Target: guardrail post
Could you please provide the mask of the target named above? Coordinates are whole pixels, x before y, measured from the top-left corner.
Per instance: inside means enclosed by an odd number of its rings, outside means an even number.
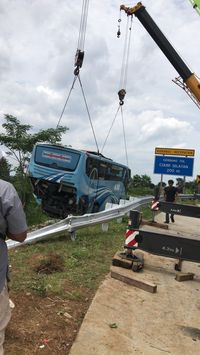
[[[76,231],[75,230],[71,232],[70,233],[70,237],[72,241],[75,241],[76,239]]]
[[[136,255],[132,252],[138,248],[138,243],[140,238],[139,233],[139,228],[141,220],[141,214],[139,211],[135,210],[131,210],[129,216],[128,228],[127,229],[125,235],[125,243],[124,245],[125,253],[121,253],[120,256],[127,259],[132,261],[132,270],[134,271],[138,271],[142,269],[144,265],[144,263],[143,256]]]
[[[151,206],[152,218],[152,222],[156,223],[155,220],[156,211],[160,210],[159,209],[159,201],[160,200],[157,199],[153,200]]]
[[[141,219],[141,214],[139,211],[135,210],[131,210],[129,216],[128,226],[125,235],[125,242],[124,246],[127,255],[132,255],[132,250],[134,250],[137,248],[137,244],[138,245],[136,236],[140,235],[139,234],[139,231],[138,231]]]
[[[131,210],[129,216],[129,224],[128,224],[131,229],[139,229],[139,227],[141,220],[141,212],[140,212],[136,210]]]

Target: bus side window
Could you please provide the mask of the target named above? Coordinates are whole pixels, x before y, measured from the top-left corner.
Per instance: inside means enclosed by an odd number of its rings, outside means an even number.
[[[106,180],[106,178],[107,164],[105,163],[99,162],[99,170],[98,168],[99,174],[99,178],[102,180]]]
[[[87,176],[91,179],[96,179],[94,180],[98,179],[98,173],[99,175],[98,168],[98,163],[95,159],[89,158],[87,158],[86,165],[86,172]]]
[[[111,179],[117,181],[123,181],[123,168],[119,166],[112,165],[111,168]]]
[[[124,174],[123,179],[125,187],[127,187],[129,180],[129,175],[127,169],[124,169],[124,173],[123,176]]]
[[[93,167],[94,167],[92,163],[92,159],[91,158],[87,158],[86,165],[86,173],[89,177],[91,173],[93,169]]]
[[[108,165],[107,166],[105,174],[105,180],[110,180],[111,178],[111,168],[110,164]]]

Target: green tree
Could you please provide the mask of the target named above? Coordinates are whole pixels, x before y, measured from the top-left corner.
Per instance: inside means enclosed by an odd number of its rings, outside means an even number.
[[[142,175],[139,175],[137,174],[133,176],[130,183],[128,191],[129,191],[129,194],[134,196],[151,194],[153,193],[154,184],[151,182],[151,178],[147,175],[146,174]]]
[[[57,129],[50,128],[46,130],[42,130],[37,133],[33,134],[29,132],[32,126],[27,124],[21,124],[19,120],[15,117],[11,115],[7,114],[3,116],[6,122],[1,125],[5,129],[6,133],[0,133],[0,144],[5,146],[10,150],[6,153],[10,155],[17,161],[17,165],[23,176],[25,166],[28,159],[32,150],[34,145],[38,142],[42,142],[59,143],[61,142],[62,134],[65,133],[68,128],[60,125]]]
[[[141,183],[143,187],[153,187],[152,184],[151,179],[148,175],[144,174],[145,175],[141,175]]]
[[[151,181],[151,179],[148,175],[144,174],[145,175],[140,175],[136,174],[136,176],[135,174],[131,180],[131,186],[134,187],[154,187],[151,185],[153,185]]]
[[[7,180],[5,181],[10,181],[11,164],[8,163],[7,159],[3,157],[0,161],[0,179]]]
[[[184,189],[184,184],[185,186],[184,179],[179,177],[180,178],[176,178],[176,186],[178,193],[183,193]]]
[[[0,144],[6,146],[8,150],[6,153],[14,158],[16,162],[15,171],[15,181],[18,192],[24,205],[26,203],[30,195],[30,188],[28,187],[29,183],[26,176],[26,166],[28,161],[34,145],[38,142],[60,143],[63,134],[67,131],[68,127],[60,126],[56,129],[50,128],[45,130],[41,130],[37,133],[30,133],[32,126],[28,124],[21,124],[18,118],[8,114],[4,115],[5,122],[2,125],[6,133],[0,133]]]
[[[135,187],[140,187],[141,185],[141,179],[140,175],[137,174],[132,177],[130,186]]]

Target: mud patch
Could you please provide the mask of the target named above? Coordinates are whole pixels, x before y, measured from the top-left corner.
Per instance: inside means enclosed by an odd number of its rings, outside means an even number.
[[[187,335],[191,337],[194,341],[199,340],[200,340],[200,329],[193,327],[181,326],[180,329]]]
[[[36,264],[33,267],[33,269],[36,273],[41,274],[51,274],[57,272],[63,272],[64,270],[64,260],[61,255],[55,254],[50,254],[46,255],[42,255],[39,259],[38,257]]]

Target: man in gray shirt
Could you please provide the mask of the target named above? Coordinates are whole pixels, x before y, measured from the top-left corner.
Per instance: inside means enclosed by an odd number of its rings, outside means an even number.
[[[5,334],[5,330],[11,316],[10,311],[6,277],[8,268],[8,258],[7,245],[5,241],[5,237],[16,241],[23,242],[27,235],[27,228],[26,219],[21,202],[17,193],[13,185],[5,181],[0,179],[0,355],[4,354],[3,353],[3,345]],[[0,161],[2,157],[0,150]]]

